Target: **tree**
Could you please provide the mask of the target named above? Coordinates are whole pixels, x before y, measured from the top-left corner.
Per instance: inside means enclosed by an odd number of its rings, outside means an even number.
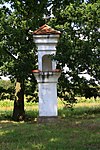
[[[13,115],[14,120],[20,120],[24,119],[25,115],[24,106],[24,100],[25,80],[26,80],[30,77],[31,80],[36,83],[36,82],[32,76],[31,71],[36,68],[37,57],[36,54],[36,49],[32,36],[29,32],[30,30],[34,30],[43,24],[44,24],[43,15],[46,10],[45,8],[46,4],[47,1],[45,0],[42,2],[38,0],[39,1],[35,1],[23,0],[24,1],[18,0],[14,0],[16,1],[10,0],[5,0],[1,3],[4,4],[6,3],[10,4],[11,8],[7,8],[7,6],[3,5],[2,6],[0,10],[0,12],[2,16],[0,20],[0,24],[1,36],[0,34],[1,41],[0,50],[2,54],[4,60],[2,66],[0,70],[1,71],[3,75],[10,75],[11,80],[12,79],[16,79],[15,93],[15,97]],[[35,89],[36,84],[34,86],[34,91]]]
[[[59,80],[59,90],[58,92],[59,96],[63,98],[72,104],[75,100],[75,95],[79,90],[83,91],[83,87],[86,87],[91,85],[93,86],[97,85],[95,81],[100,81],[100,41],[99,37],[100,27],[99,28],[100,21],[99,17],[100,15],[100,11],[99,9],[100,5],[99,1],[92,1],[88,0],[87,3],[83,3],[83,0],[67,0],[69,1],[63,0],[60,1],[56,0],[42,0],[44,1],[39,0],[35,1],[29,0],[2,0],[2,5],[6,2],[10,4],[11,9],[6,6],[2,6],[0,10],[0,16],[1,14],[0,23],[0,33],[1,31],[0,40],[1,38],[0,45],[0,54],[2,54],[2,60],[0,60],[2,66],[0,69],[3,75],[10,75],[10,79],[16,79],[16,90],[15,94],[16,96],[14,106],[13,116],[15,120],[23,119],[25,115],[24,106],[24,100],[25,82],[28,78],[32,79],[34,83],[36,82],[31,74],[31,70],[36,68],[37,57],[36,56],[36,48],[31,35],[29,33],[30,30],[34,30],[45,23],[43,19],[43,15],[49,13],[47,6],[52,6],[52,10],[55,18],[50,19],[49,25],[61,31],[62,33],[57,49],[57,54],[55,59],[58,61],[58,65],[62,70],[66,65],[66,71],[61,73],[62,74]],[[82,78],[78,75],[84,72],[84,71],[94,78],[93,82],[87,81],[84,77]],[[33,84],[35,90],[36,85],[37,84]]]
[[[92,3],[90,1],[87,3],[77,3],[77,1],[73,3],[74,4],[70,3],[67,5],[62,5],[64,4],[62,3],[66,1],[60,1],[62,4],[57,8],[53,7],[55,18],[51,19],[50,23],[49,24],[62,32],[62,34],[57,48],[57,52],[56,59],[58,61],[58,65],[62,70],[66,65],[66,71],[62,73],[62,74],[59,80],[59,96],[70,102],[75,102],[75,94],[77,93],[77,89],[80,89],[80,93],[82,92],[85,87],[95,86],[97,85],[95,84],[100,82],[100,34],[100,17],[99,19],[100,13],[100,5],[99,1]],[[83,77],[78,76],[83,73],[88,73],[92,78],[92,82],[87,80]]]

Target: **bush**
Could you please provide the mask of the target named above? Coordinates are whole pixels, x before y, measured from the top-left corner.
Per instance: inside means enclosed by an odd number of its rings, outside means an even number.
[[[12,82],[9,80],[0,80],[0,100],[3,100],[8,99],[13,100],[14,98],[14,83],[10,83]]]

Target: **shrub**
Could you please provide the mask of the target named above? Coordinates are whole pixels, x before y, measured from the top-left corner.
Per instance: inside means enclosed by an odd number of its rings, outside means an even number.
[[[0,80],[0,100],[8,99],[13,100],[14,98],[14,83],[10,83],[12,82],[9,80]]]

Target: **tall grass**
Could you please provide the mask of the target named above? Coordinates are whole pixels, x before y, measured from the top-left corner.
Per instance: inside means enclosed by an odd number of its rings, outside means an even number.
[[[59,116],[63,118],[66,117],[72,117],[74,116],[75,118],[75,114],[77,117],[77,115],[79,116],[80,115],[85,115],[86,117],[86,114],[95,114],[100,113],[100,100],[99,98],[96,100],[92,98],[92,99],[85,100],[87,99],[84,98],[78,98],[78,99],[77,103],[73,106],[73,109],[72,109],[65,107],[65,106],[62,101],[58,100],[58,112]],[[0,101],[0,114],[5,114],[5,116],[9,116],[12,115],[13,108],[14,102],[9,100],[3,100],[5,101]],[[38,103],[28,102],[28,104],[25,100],[25,111],[27,116],[36,117],[34,118],[38,117]],[[0,118],[2,118],[1,116]]]

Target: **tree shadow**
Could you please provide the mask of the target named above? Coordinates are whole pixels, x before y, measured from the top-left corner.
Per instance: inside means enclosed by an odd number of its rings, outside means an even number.
[[[94,107],[83,106],[79,107],[75,107],[75,109],[73,106],[73,109],[68,108],[64,107],[61,109],[59,109],[58,113],[59,111],[59,116],[61,116],[63,118],[85,118],[83,119],[87,118],[96,117],[97,114],[100,114],[100,108],[98,107]]]
[[[34,110],[32,111],[28,110],[30,111],[26,111],[25,115],[25,119],[23,120],[18,121],[18,122],[22,121],[26,122],[33,121],[31,122],[36,122],[37,119],[36,119],[38,115],[38,111]],[[15,121],[16,122],[13,118],[12,116],[13,112],[14,111],[1,111],[0,114],[0,121],[6,121],[4,120],[11,121]]]
[[[25,150],[53,150],[51,149],[58,150],[70,150],[74,149],[75,150],[79,149],[82,150],[89,149],[93,150],[95,149],[99,150],[100,147],[99,142],[99,126],[96,125],[96,122],[94,127],[93,125],[93,120],[90,119],[88,123],[88,120],[86,125],[86,120],[82,119],[70,118],[60,119],[58,117],[59,121],[52,123],[45,124],[33,123],[32,121],[24,122],[15,122],[11,121],[5,122],[6,121],[0,123],[1,124],[0,128],[1,132],[0,142],[1,148],[1,150],[5,150],[5,149],[9,150],[13,149],[18,150],[24,149]],[[88,127],[86,126],[89,125]]]
[[[88,149],[94,150],[95,149],[99,150],[100,148],[99,140],[100,130],[100,111],[99,107],[97,108],[92,109],[82,106],[84,107],[79,107],[72,110],[67,108],[65,108],[59,109],[59,115],[58,120],[52,123],[43,123],[41,124],[37,122],[38,112],[39,111],[31,110],[26,111],[26,120],[20,122],[16,122],[12,120],[12,111],[6,111],[5,113],[3,110],[0,116],[0,145],[0,149],[3,150],[7,149],[8,150],[14,149],[17,150],[23,150],[21,149],[28,150],[48,150],[46,149],[51,150],[51,149],[58,150],[64,150],[62,149],[70,150],[75,149],[75,150],[79,149],[83,150]]]

